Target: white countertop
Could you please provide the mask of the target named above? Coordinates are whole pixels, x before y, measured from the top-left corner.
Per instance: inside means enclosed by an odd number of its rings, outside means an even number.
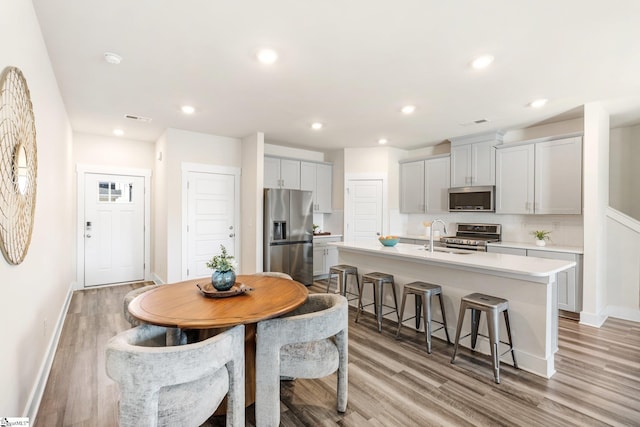
[[[469,268],[483,270],[489,272],[495,272],[527,276],[544,277],[552,275],[575,266],[575,262],[569,261],[528,257],[504,254],[449,249],[463,254],[450,253],[437,251],[431,252],[422,249],[423,245],[404,244],[400,243],[393,247],[384,247],[377,241],[369,243],[358,243],[334,242],[329,244],[337,246],[341,250],[375,254],[379,255],[446,265],[455,268]]]
[[[342,235],[340,234],[331,234],[329,235],[314,235],[313,238],[315,240],[319,239],[336,238],[342,238]]]
[[[501,241],[503,242],[488,243],[487,246],[496,246],[513,248],[522,249],[529,249],[554,252],[558,252],[579,254],[583,254],[583,247],[556,245],[552,243],[547,242],[546,246],[541,247],[536,245],[535,243],[511,242]]]

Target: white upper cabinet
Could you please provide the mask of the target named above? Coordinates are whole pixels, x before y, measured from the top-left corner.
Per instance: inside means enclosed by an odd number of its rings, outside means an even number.
[[[495,185],[495,146],[502,143],[503,132],[491,132],[489,133],[479,134],[456,138],[450,138],[451,144],[451,187],[482,186]]]
[[[280,159],[276,158],[268,157],[264,157],[264,188],[280,188]]]
[[[496,153],[496,213],[509,214],[534,214],[534,174],[535,154],[534,145],[530,145],[522,145],[498,149]]]
[[[333,169],[332,165],[322,164],[317,164],[316,177],[316,182],[315,201],[317,208],[316,212],[327,213],[332,213],[332,177]]]
[[[271,188],[294,189],[300,189],[300,161],[296,160],[272,157],[264,157],[264,188]]]
[[[405,213],[425,213],[425,160],[400,163],[400,212]]]
[[[300,190],[313,191],[313,209],[314,213],[332,213],[332,165],[321,163],[305,162],[303,160],[300,164]]]
[[[575,137],[561,140],[542,142],[536,144],[535,159],[535,212],[539,214],[582,214],[582,137]]]
[[[448,190],[450,186],[450,156],[425,160],[425,191],[426,213],[448,213]]]
[[[450,155],[423,160],[400,163],[400,213],[441,213],[448,212],[448,192],[450,181]]]
[[[509,214],[582,214],[582,137],[572,137],[562,139],[528,143],[498,148],[496,155],[496,213]]]

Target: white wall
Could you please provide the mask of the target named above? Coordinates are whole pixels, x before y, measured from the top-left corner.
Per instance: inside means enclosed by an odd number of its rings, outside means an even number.
[[[636,126],[612,129],[610,135],[610,151],[609,168],[610,172],[609,193],[609,205],[614,208],[640,221],[640,199],[637,195],[637,189],[640,184],[640,169],[637,164],[640,164],[640,125]]]
[[[584,130],[584,122],[582,118],[574,119],[556,122],[519,129],[508,130],[505,134],[503,140],[504,144],[521,141],[559,135],[579,132],[581,134]]]
[[[156,224],[157,231],[156,240],[157,249],[164,248],[165,253],[156,253],[155,257],[158,262],[158,270],[154,273],[163,281],[169,283],[181,280],[182,274],[182,164],[186,162],[193,163],[241,168],[241,143],[239,139],[168,128],[164,136],[163,159],[160,167],[165,175],[162,182],[163,187],[158,187],[156,191],[165,193],[166,200],[158,199],[153,204],[157,212],[166,211],[166,222]],[[166,261],[166,273],[162,272],[160,268]],[[156,150],[160,149],[160,144],[156,143]]]
[[[35,119],[38,163],[37,190],[33,232],[29,250],[23,263],[16,266],[10,265],[0,256],[0,299],[3,311],[0,402],[0,416],[34,416],[46,378],[42,377],[53,357],[56,324],[62,321],[75,276],[75,201],[71,195],[74,187],[72,160],[72,135],[68,119],[31,1],[1,1],[0,6],[0,70],[11,65],[21,69],[29,86]]]
[[[327,153],[326,157],[326,161],[333,163],[332,188],[332,210],[342,212],[344,209],[344,178],[345,174],[344,165],[344,150],[334,150]]]
[[[581,323],[599,326],[606,320],[605,310],[607,303],[606,262],[606,234],[605,230],[606,222],[605,212],[608,207],[609,169],[609,135],[610,131],[609,116],[600,103],[591,103],[584,106],[584,114],[583,164],[584,226],[587,231],[584,236],[583,307],[581,314]]]
[[[151,256],[152,262],[151,271],[156,281],[162,282],[166,282],[168,274],[168,251],[167,247],[168,241],[168,222],[167,211],[170,198],[166,190],[168,186],[167,182],[168,178],[168,163],[166,158],[167,146],[167,131],[156,141],[155,148],[155,164],[152,179],[152,198],[151,227],[153,231],[151,238]]]
[[[606,263],[607,303],[606,314],[615,317],[640,322],[640,222],[613,209],[608,209],[606,221]]]
[[[417,148],[407,151],[407,158],[418,158],[437,155],[442,154],[448,154],[452,151],[450,150],[451,144],[448,140],[434,146],[432,146]]]
[[[241,251],[241,273],[263,272],[263,198],[264,176],[264,154],[265,146],[263,133],[259,133],[243,138],[242,145],[241,212],[242,247]]]
[[[154,166],[155,146],[154,142],[140,141],[117,137],[107,137],[83,133],[73,132],[73,155],[75,164],[101,165],[124,168],[133,168],[153,170]]]
[[[323,162],[325,157],[323,152],[316,151],[296,148],[279,145],[275,145],[266,141],[264,144],[264,155],[280,157],[288,157],[297,159]]]

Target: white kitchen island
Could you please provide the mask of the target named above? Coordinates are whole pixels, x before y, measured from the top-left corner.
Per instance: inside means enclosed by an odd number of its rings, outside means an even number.
[[[385,247],[375,240],[369,243],[351,243],[347,242],[331,243],[339,248],[339,263],[356,266],[361,274],[377,271],[394,275],[398,293],[398,307],[401,302],[403,285],[415,281],[422,281],[440,285],[442,288],[449,334],[453,341],[459,312],[460,299],[467,294],[478,292],[507,299],[510,307],[510,320],[516,358],[520,368],[549,379],[555,372],[554,355],[558,347],[558,314],[556,276],[558,272],[571,268],[575,262],[482,252],[472,252],[449,249],[452,253],[438,251],[431,253],[419,245],[398,244],[394,247]],[[489,355],[488,339],[479,336],[476,351]],[[410,295],[405,308],[405,318],[414,315],[414,304]],[[392,291],[385,286],[384,303],[393,307]],[[372,288],[368,287],[364,290],[363,301],[372,302]],[[470,322],[467,313],[461,336],[469,332]],[[438,320],[441,316],[438,304],[433,304],[433,318]],[[480,324],[480,333],[486,334],[486,319],[483,315]],[[500,340],[506,341],[506,330],[501,320]],[[508,353],[500,360],[504,363],[513,364]],[[470,348],[470,338],[461,340],[460,345]],[[404,323],[408,327],[416,327],[412,319]],[[444,340],[444,330],[433,335]],[[395,312],[384,317],[396,321]],[[507,347],[501,347],[501,354]]]

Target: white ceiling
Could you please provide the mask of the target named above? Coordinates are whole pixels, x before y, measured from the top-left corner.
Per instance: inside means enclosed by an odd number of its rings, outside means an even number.
[[[435,144],[451,137],[499,129],[521,128],[555,118],[585,103],[601,100],[612,115],[612,125],[640,124],[640,2],[636,0],[461,0],[451,1],[411,0],[185,0],[152,0],[66,1],[33,0],[73,130],[110,136],[116,126],[125,130],[125,138],[154,141],[169,127],[238,138],[263,131],[267,139],[295,146],[323,149],[376,146],[378,138],[388,138],[390,147],[413,148]],[[271,67],[256,62],[255,51],[264,45],[279,51],[279,61]],[[475,71],[468,64],[479,54],[492,54],[496,60],[488,70]],[[111,65],[102,60],[105,51],[119,53],[124,59],[120,65]],[[549,98],[548,106],[534,111],[526,105],[535,98]],[[398,112],[404,104],[416,104],[418,110],[409,117]],[[188,117],[179,112],[182,104],[194,105],[198,113]],[[154,119],[148,124],[123,118],[125,113]],[[322,131],[311,131],[308,126],[316,120],[326,124]],[[490,120],[482,125],[469,124],[478,118]]]

